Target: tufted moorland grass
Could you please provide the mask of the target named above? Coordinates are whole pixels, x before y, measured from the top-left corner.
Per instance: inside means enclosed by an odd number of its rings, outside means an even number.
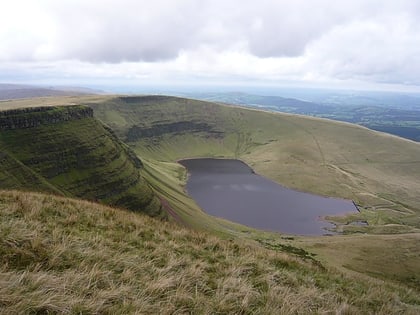
[[[262,248],[243,241],[222,239],[203,232],[193,231],[171,223],[159,221],[140,214],[87,202],[40,194],[14,191],[1,191],[0,196],[0,314],[164,314],[306,314],[310,313],[343,314],[374,313],[378,314],[415,313],[420,311],[420,296],[412,289],[358,275],[350,277],[335,270],[292,255]]]

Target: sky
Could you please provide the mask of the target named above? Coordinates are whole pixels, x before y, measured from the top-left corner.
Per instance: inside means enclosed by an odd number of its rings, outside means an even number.
[[[156,86],[162,85],[185,86],[192,85],[301,86],[420,91],[420,1],[414,0],[254,0],[59,0],[0,0],[0,82],[15,83],[62,84],[93,86],[107,85]]]

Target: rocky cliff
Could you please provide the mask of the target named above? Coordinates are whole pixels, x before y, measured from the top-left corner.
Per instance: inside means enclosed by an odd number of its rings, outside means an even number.
[[[4,111],[0,111],[0,130],[6,130],[30,128],[39,127],[37,126],[55,124],[72,120],[93,117],[93,111],[91,108],[83,106],[65,106],[61,107],[39,107]]]

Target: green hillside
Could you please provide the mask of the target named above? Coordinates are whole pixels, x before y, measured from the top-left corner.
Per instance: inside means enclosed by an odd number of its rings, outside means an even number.
[[[312,259],[262,248],[256,245],[235,240],[223,240],[202,232],[195,232],[172,223],[160,221],[140,214],[102,206],[93,203],[40,194],[0,191],[0,314],[404,314],[415,314],[420,312],[420,301],[418,293],[407,288],[356,274],[347,275],[327,267]]]
[[[344,223],[356,220],[366,220],[370,225],[365,227],[346,225],[339,227],[346,232],[399,233],[420,231],[420,144],[350,124],[294,115],[278,114],[221,105],[202,101],[162,96],[139,96],[135,97],[118,97],[106,100],[102,103],[90,104],[96,117],[108,125],[143,158],[147,166],[177,180],[182,179],[182,169],[174,164],[178,159],[188,157],[235,157],[245,161],[257,172],[291,188],[328,196],[342,197],[353,200],[360,206],[361,214],[346,219],[334,218],[338,222]]]
[[[140,173],[142,166],[141,162],[132,151],[98,121],[92,117],[92,111],[89,107],[77,106],[68,107],[48,107],[0,112],[0,188],[5,188],[41,191],[99,201],[106,204],[115,205],[134,210],[142,211],[155,216],[161,214],[161,207],[159,202]]]

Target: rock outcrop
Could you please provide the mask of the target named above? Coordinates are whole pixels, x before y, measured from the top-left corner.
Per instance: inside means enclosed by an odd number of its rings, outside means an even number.
[[[202,132],[210,134],[216,138],[221,138],[223,135],[223,133],[219,131],[214,129],[210,124],[190,121],[179,121],[181,122],[165,123],[157,124],[151,127],[147,127],[135,126],[131,127],[128,131],[126,140],[130,142],[135,141],[146,138],[157,137],[161,136],[165,134],[179,134],[195,132],[194,133]]]
[[[89,117],[93,117],[93,111],[91,108],[83,106],[64,106],[62,107],[40,107],[1,111],[0,112],[0,130],[10,130],[17,129],[32,128],[44,125],[56,124],[62,122],[80,119]]]

